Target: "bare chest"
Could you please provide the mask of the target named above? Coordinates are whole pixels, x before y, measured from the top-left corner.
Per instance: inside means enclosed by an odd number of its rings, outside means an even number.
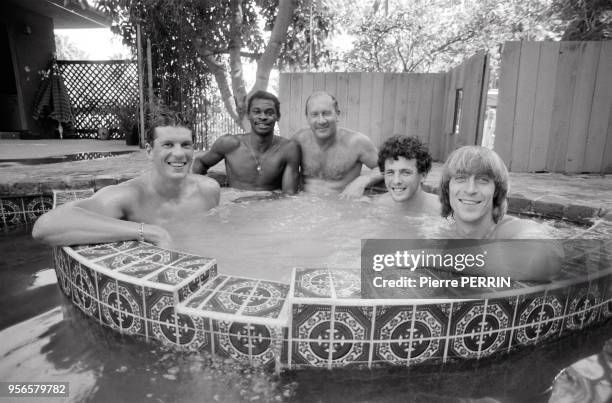
[[[337,180],[341,179],[354,170],[361,170],[361,165],[358,160],[358,156],[355,151],[338,146],[334,146],[327,149],[320,149],[317,144],[307,145],[302,147],[302,168],[305,176],[330,180]]]

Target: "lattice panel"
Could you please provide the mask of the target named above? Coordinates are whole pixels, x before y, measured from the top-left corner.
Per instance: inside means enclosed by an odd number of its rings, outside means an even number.
[[[137,123],[135,114],[138,103],[138,80],[136,63],[129,61],[58,61],[59,67],[69,92],[75,117],[74,127],[77,136],[81,138],[98,138],[97,128],[107,128],[110,132],[112,138],[122,138],[126,134],[121,126],[121,115],[126,113],[120,109],[130,107],[134,114],[134,123]]]

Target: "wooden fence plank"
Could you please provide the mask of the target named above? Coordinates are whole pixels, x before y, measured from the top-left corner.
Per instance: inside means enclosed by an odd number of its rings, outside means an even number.
[[[519,67],[517,94],[517,103],[515,109],[514,130],[512,148],[512,161],[510,169],[517,172],[524,172],[528,169],[534,114],[540,47],[539,42],[523,42],[521,48],[521,55]]]
[[[559,52],[559,42],[542,42],[540,47],[539,66],[538,64],[536,93],[533,125],[531,145],[529,152],[529,159],[527,171],[531,172],[542,171],[546,170],[546,157],[549,145],[554,95],[554,88]]]
[[[455,147],[467,145],[474,145],[476,140],[478,108],[480,101],[480,87],[482,72],[482,55],[476,55],[472,57],[462,66],[464,75],[461,80],[463,91],[463,103],[461,115],[461,126],[460,135],[456,138]]]
[[[361,73],[348,73],[348,95],[347,99],[348,107],[348,112],[345,116],[350,124],[350,126],[353,130],[360,131],[359,112],[360,114],[360,89]]]
[[[405,73],[401,73],[398,77],[397,85],[394,120],[393,134],[406,134],[407,116],[408,111],[407,110],[408,95],[410,90],[409,83],[409,74]]]
[[[300,119],[301,107],[302,81],[302,75],[294,73],[291,76],[291,86],[290,107],[289,114],[291,118],[289,130],[292,135],[304,125],[302,119]]]
[[[432,101],[433,95],[433,86],[434,82],[433,75],[429,74],[423,74],[421,80],[421,87],[420,91],[421,97],[419,105],[417,123],[417,135],[424,143],[429,143],[429,137]]]
[[[436,74],[434,77],[434,85],[432,91],[433,99],[432,99],[430,119],[430,130],[428,144],[430,153],[435,161],[441,161],[442,157],[440,154],[440,142],[444,135],[443,125],[444,113],[444,106],[445,74]]]
[[[347,127],[354,130],[355,129],[355,125],[351,123],[348,119],[349,112],[348,107],[348,77],[346,73],[337,73],[337,82],[336,91],[335,95],[339,105],[343,122],[343,126]]]
[[[336,97],[337,93],[337,89],[338,73],[329,73],[325,74],[325,91],[326,91]]]
[[[404,113],[406,114],[406,120],[405,133],[410,136],[414,136],[417,135],[417,126],[420,91],[420,83],[419,74],[412,74],[409,76],[408,89],[408,94],[406,108]]]
[[[373,73],[372,92],[372,107],[370,110],[370,131],[371,138],[375,145],[379,146],[381,143],[383,138],[382,131],[382,126],[383,122],[382,118],[383,112],[384,84],[385,73]]]
[[[289,103],[290,103],[288,95],[292,94],[290,86],[291,85],[290,74],[286,73],[281,73],[279,76],[279,93],[280,107],[281,119],[279,122],[279,131],[281,136],[290,138],[293,133],[291,132],[289,127],[291,120]]]
[[[382,104],[383,102],[382,115],[382,136],[379,140],[378,146],[393,134],[394,123],[395,105],[397,85],[398,75],[393,73],[384,73],[384,86]]]
[[[478,89],[479,91],[478,96],[479,100],[478,109],[478,113],[476,117],[476,134],[475,145],[482,145],[484,138],[484,128],[487,105],[488,93],[490,85],[490,76],[489,55],[484,53],[481,68],[481,81]]]
[[[612,135],[608,129],[608,123],[611,118],[610,113],[612,105],[612,70],[612,41],[601,42],[601,50],[598,67],[590,121],[589,124],[584,160],[584,166],[583,170],[589,172],[603,172],[602,169],[605,168],[603,161],[606,142]]]
[[[372,85],[374,76],[370,73],[360,73],[360,87],[359,91],[360,95],[359,106],[359,113],[358,117],[359,121],[359,131],[367,135],[373,139],[370,125],[371,121],[371,112],[374,98],[373,97],[373,90]]]
[[[551,129],[551,138],[550,145],[547,156],[547,170],[555,172],[563,172],[565,168],[565,163],[569,133],[570,119],[576,79],[576,71],[578,67],[581,55],[580,42],[568,42],[561,42],[559,54],[557,73],[555,84],[555,94],[553,104],[553,109]]]
[[[586,148],[586,143],[593,99],[601,46],[601,42],[591,41],[582,43],[581,50],[580,64],[576,73],[576,83],[570,118],[570,124],[565,168],[565,172],[570,173],[577,173],[583,171],[584,156]]]
[[[497,118],[495,133],[494,149],[504,161],[507,166],[511,166],[512,160],[513,124],[515,115],[516,99],[516,95],[518,80],[518,70],[521,56],[520,49],[520,42],[506,42],[503,48],[500,72]]]
[[[299,110],[296,116],[292,117],[295,119],[296,125],[298,130],[308,125],[307,121],[305,117],[305,112],[306,102],[308,98],[314,91],[314,73],[302,73],[302,86],[300,96],[300,103]]]
[[[326,73],[315,73],[314,76],[313,92],[325,91],[326,90],[325,85],[325,81]]]

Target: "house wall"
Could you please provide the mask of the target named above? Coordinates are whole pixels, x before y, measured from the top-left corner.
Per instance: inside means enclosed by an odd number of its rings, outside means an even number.
[[[17,131],[31,131],[33,136],[44,138],[52,137],[55,129],[49,124],[42,124],[32,119],[32,114],[34,99],[40,80],[39,71],[45,70],[55,51],[53,24],[52,19],[28,10],[10,3],[0,2],[0,22],[5,25],[8,36],[9,54],[3,53],[0,57],[10,59],[14,70],[17,96],[17,116],[3,116],[2,120],[10,120],[15,127],[2,129]]]

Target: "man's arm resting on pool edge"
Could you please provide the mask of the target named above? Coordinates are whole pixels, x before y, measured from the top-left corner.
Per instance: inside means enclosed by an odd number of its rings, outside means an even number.
[[[206,175],[209,168],[211,168],[225,158],[225,154],[234,147],[238,141],[236,137],[231,135],[224,135],[216,140],[210,150],[197,152],[194,157],[191,171],[196,174]]]
[[[122,197],[116,194],[99,194],[113,192],[109,187],[101,190],[90,198],[66,204],[50,211],[38,218],[33,228],[32,235],[35,239],[53,246],[59,246],[113,242],[125,240],[140,240],[140,223],[120,219],[123,215],[121,206],[116,201]],[[167,248],[172,246],[171,237],[165,229],[156,225],[144,224],[143,229],[144,240],[159,246]]]
[[[360,137],[356,139],[360,152],[358,161],[373,170],[369,175],[360,175],[347,185],[341,195],[343,197],[358,197],[362,196],[366,188],[383,180],[383,176],[378,167],[378,151],[370,139],[366,136],[360,133]]]

